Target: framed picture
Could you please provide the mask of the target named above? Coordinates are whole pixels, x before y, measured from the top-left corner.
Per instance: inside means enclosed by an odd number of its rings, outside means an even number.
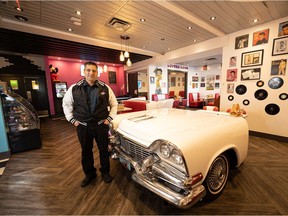
[[[142,87],[142,81],[140,80],[138,80],[138,89],[141,89]]]
[[[252,45],[254,46],[268,43],[269,35],[269,29],[266,29],[256,32],[253,33],[253,41]]]
[[[235,49],[239,49],[248,47],[249,35],[250,34],[245,34],[247,35],[243,35],[235,38]]]
[[[226,81],[229,82],[233,82],[237,81],[237,68],[233,69],[229,69],[227,70],[227,74]]]
[[[152,77],[151,75],[150,80],[150,84],[155,84],[155,77]]]
[[[228,83],[227,86],[227,93],[234,93],[234,83],[230,84],[232,83]]]
[[[192,82],[198,82],[198,76],[192,76]]]
[[[259,50],[253,51],[242,53],[241,66],[242,67],[248,67],[262,65],[263,63],[263,59],[264,49]]]
[[[230,56],[229,67],[236,67],[237,57],[238,56],[232,56],[231,58]]]
[[[288,21],[284,21],[286,22],[283,22],[279,24],[278,34],[279,38],[281,36],[288,36]]]
[[[288,46],[287,48],[288,42],[288,36],[285,37],[277,38],[274,39],[273,44],[272,52],[272,56],[287,54],[288,54]]]
[[[252,68],[254,69],[249,69],[241,70],[241,79],[242,81],[247,80],[259,80],[261,76],[261,68]]]
[[[218,83],[215,83],[215,89],[218,89],[220,87],[220,83],[216,82]]]
[[[200,83],[200,87],[203,87],[201,88],[205,87],[205,83]]]
[[[109,71],[108,75],[109,73],[108,77],[109,75],[109,83],[116,84],[116,72],[113,71]]]
[[[176,77],[171,77],[171,87],[175,87],[176,85]]]
[[[286,59],[282,59],[280,60],[276,60],[272,61],[271,66],[271,75],[285,75],[286,69],[287,61]]]
[[[19,90],[18,81],[19,80],[10,80],[10,85],[12,90]]]

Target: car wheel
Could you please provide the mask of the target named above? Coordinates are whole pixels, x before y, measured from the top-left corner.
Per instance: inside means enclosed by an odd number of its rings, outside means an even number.
[[[220,195],[225,187],[229,174],[229,163],[228,158],[225,154],[221,154],[214,160],[209,169],[208,173],[204,182],[204,185],[206,189],[206,194],[205,199],[208,200],[213,200],[220,196]]]

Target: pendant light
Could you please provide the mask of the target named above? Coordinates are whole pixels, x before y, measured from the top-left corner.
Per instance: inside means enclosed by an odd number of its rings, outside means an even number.
[[[122,49],[122,39],[120,36],[121,40],[121,48],[120,57],[119,58],[122,63],[125,59]]]
[[[126,64],[129,68],[132,64],[132,61],[131,63],[130,59],[129,57],[126,63]]]

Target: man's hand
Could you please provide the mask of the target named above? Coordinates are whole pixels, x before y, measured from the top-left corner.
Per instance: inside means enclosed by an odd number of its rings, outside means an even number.
[[[75,128],[76,127],[80,124],[78,121],[75,121],[74,124]]]
[[[105,119],[103,123],[106,125],[109,125],[110,122],[106,119]]]

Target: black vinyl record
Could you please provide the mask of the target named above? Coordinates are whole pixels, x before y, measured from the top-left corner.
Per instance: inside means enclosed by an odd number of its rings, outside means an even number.
[[[273,89],[277,89],[281,87],[282,86],[284,82],[282,78],[278,77],[275,77],[271,78],[268,82],[268,86]]]
[[[250,102],[248,99],[244,99],[246,100],[243,100],[243,105],[247,106],[248,104],[249,106]]]
[[[271,103],[272,104],[268,104],[265,108],[266,113],[270,115],[275,115],[279,113],[280,109],[278,105]]]
[[[286,93],[281,93],[279,96],[280,99],[282,100],[286,100],[288,98],[288,94]]]
[[[259,81],[258,80],[256,84],[258,87],[262,87],[264,85],[264,81],[260,80]]]
[[[246,93],[247,89],[247,87],[246,86],[241,84],[242,85],[238,85],[236,88],[236,93],[240,95],[242,95]]]
[[[268,94],[268,92],[267,91],[263,89],[260,89],[256,91],[254,95],[256,99],[261,100],[263,100],[267,98]]]
[[[234,96],[233,95],[229,95],[228,98],[229,102],[230,101],[234,100]]]

